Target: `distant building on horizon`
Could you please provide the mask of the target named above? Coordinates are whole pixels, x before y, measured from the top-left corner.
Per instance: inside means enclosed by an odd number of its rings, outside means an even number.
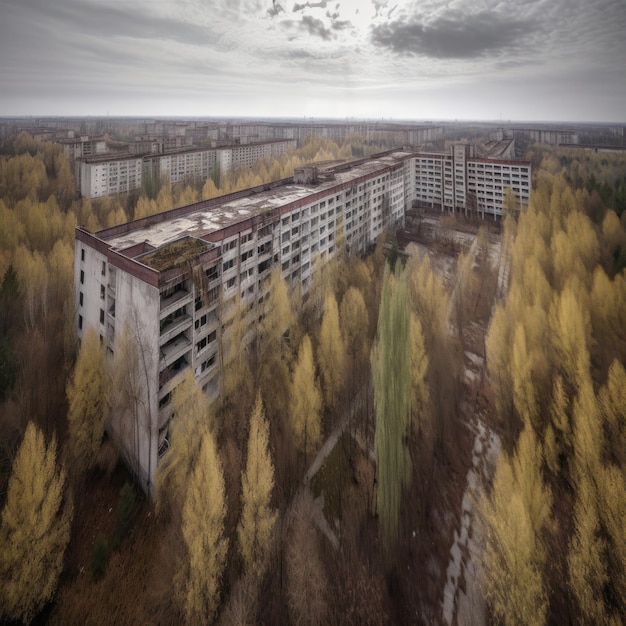
[[[76,181],[81,197],[97,198],[141,189],[143,180],[148,177],[158,181],[166,177],[172,184],[192,179],[206,180],[216,166],[223,173],[239,168],[250,167],[259,160],[282,154],[296,145],[295,140],[278,139],[217,147],[171,149],[147,154],[133,153],[106,153],[78,158],[79,171]]]

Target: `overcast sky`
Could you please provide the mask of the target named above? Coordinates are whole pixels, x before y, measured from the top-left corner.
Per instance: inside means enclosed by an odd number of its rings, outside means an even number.
[[[270,116],[359,118],[541,120],[626,122],[626,0],[234,0],[0,0],[0,115]]]

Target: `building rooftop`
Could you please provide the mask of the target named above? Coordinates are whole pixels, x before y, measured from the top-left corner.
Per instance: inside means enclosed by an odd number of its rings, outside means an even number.
[[[501,157],[506,154],[514,140],[515,139],[504,139],[499,141],[490,141],[485,144],[485,152],[483,157],[492,158],[497,158]]]
[[[142,160],[142,155],[123,152],[106,152],[100,154],[82,157],[76,160],[90,164],[101,163],[110,161],[131,160]]]
[[[319,182],[308,184],[295,184],[289,179],[270,189],[259,187],[249,191],[245,195],[233,194],[219,198],[213,203],[205,201],[162,213],[150,220],[144,219],[129,223],[122,233],[117,227],[95,233],[97,237],[106,242],[114,250],[122,252],[144,243],[153,248],[159,248],[185,237],[204,238],[212,233],[257,215],[290,205],[310,196],[355,181],[361,177],[400,164],[412,152],[397,150],[370,158],[345,163],[325,170]]]

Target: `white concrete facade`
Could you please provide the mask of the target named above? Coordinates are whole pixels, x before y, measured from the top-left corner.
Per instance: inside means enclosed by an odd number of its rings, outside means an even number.
[[[142,183],[142,156],[113,156],[103,155],[98,157],[87,157],[79,160],[80,166],[80,192],[82,197],[96,198],[119,193],[126,193],[140,188]]]
[[[439,153],[421,153],[416,155],[414,160],[416,181],[415,198],[421,205],[448,211],[477,211],[483,217],[490,216],[495,218],[502,216],[506,189],[511,188],[517,197],[521,206],[528,206],[531,187],[531,167],[529,162],[516,160],[480,158],[474,156],[473,147],[466,144],[453,144],[449,154]]]
[[[163,153],[143,155],[139,154],[125,155],[104,154],[97,156],[80,158],[77,162],[81,165],[77,168],[79,175],[81,196],[94,198],[141,189],[142,178],[152,177],[156,180],[167,177],[171,183],[178,183],[193,179],[206,180],[211,174],[217,162],[222,173],[235,169],[252,166],[259,160],[282,154],[296,146],[296,140],[278,139],[276,140],[213,148],[181,149]]]

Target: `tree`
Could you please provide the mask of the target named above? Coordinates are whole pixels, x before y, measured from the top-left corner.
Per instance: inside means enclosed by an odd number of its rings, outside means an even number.
[[[430,410],[430,396],[426,380],[429,362],[424,343],[424,338],[420,321],[414,314],[410,314],[410,323],[411,361],[411,407],[413,428],[416,433],[420,431],[427,423]]]
[[[226,500],[222,468],[213,435],[207,431],[202,434],[199,454],[190,478],[187,488],[182,520],[182,533],[186,549],[186,556],[180,560],[175,582],[177,593],[186,622],[192,624],[204,624],[213,620],[219,604],[220,581],[225,566],[229,540],[224,535],[224,521],[226,513]]]
[[[225,313],[224,329],[221,334],[222,348],[220,352],[222,359],[223,371],[221,383],[222,387],[222,402],[232,405],[236,409],[239,425],[243,417],[243,412],[248,411],[253,399],[252,378],[249,365],[247,346],[245,338],[248,327],[245,315],[246,311],[239,291]]]
[[[205,182],[202,189],[202,200],[210,199],[214,198],[220,195],[220,191],[216,186],[212,178],[209,177]]]
[[[605,544],[600,535],[600,526],[598,516],[597,505],[593,498],[592,490],[589,479],[585,476],[578,488],[578,496],[574,511],[575,530],[571,539],[567,558],[569,577],[569,584],[574,596],[577,600],[581,615],[580,623],[605,624],[607,620],[603,597],[603,589],[607,580]]]
[[[339,324],[339,314],[335,296],[331,293],[326,296],[325,305],[325,312],[321,324],[318,355],[318,360],[324,394],[327,406],[336,406],[338,399],[338,395],[344,381],[345,351],[344,344]]]
[[[322,401],[318,383],[315,376],[312,348],[309,336],[305,335],[299,349],[298,355],[293,374],[291,390],[290,407],[290,415],[292,427],[298,448],[304,452],[305,464],[307,457],[308,450],[317,446],[321,437],[321,407]]]
[[[446,325],[448,301],[442,282],[433,269],[428,255],[413,255],[409,260],[406,267],[406,272],[411,308],[415,313],[421,324],[426,347],[428,354],[433,354],[435,344],[440,343],[447,333]]]
[[[175,416],[172,420],[170,439],[170,449],[157,468],[157,495],[159,507],[165,500],[178,504],[182,509],[185,490],[198,457],[203,434],[213,429],[213,420],[208,397],[197,384],[192,369],[188,368],[182,381],[172,392],[172,400]]]
[[[65,492],[65,471],[57,469],[57,451],[55,439],[47,446],[41,431],[30,421],[14,461],[0,530],[0,610],[9,619],[30,622],[53,596],[63,567],[63,558],[69,539],[73,507]]]
[[[286,339],[287,334],[294,321],[287,285],[281,274],[280,268],[275,268],[271,273],[268,283],[262,287],[267,290],[261,306],[261,320],[258,326],[255,355],[256,359],[253,369],[256,374],[257,387],[262,391],[267,413],[271,416],[286,415],[288,410],[289,360],[290,355]]]
[[[89,328],[83,339],[73,375],[67,387],[67,395],[69,403],[68,418],[69,442],[69,452],[76,478],[83,475],[94,464],[104,432],[104,427],[108,403],[108,379],[104,351],[94,330]]]
[[[340,309],[341,332],[345,342],[345,349],[351,360],[353,383],[358,363],[361,361],[367,341],[368,327],[369,323],[367,310],[362,293],[357,287],[349,287],[342,300]]]
[[[524,430],[526,441],[520,448],[521,453],[511,460],[502,454],[497,466],[491,494],[481,499],[480,510],[485,529],[484,540],[483,574],[485,586],[485,595],[497,620],[505,624],[545,624],[548,602],[542,571],[546,556],[546,551],[538,532],[547,521],[550,504],[549,494],[542,484],[538,484],[532,477],[539,469],[532,464],[537,460],[537,449],[532,429],[528,427]],[[529,510],[529,498],[531,494],[538,496],[539,502],[530,504],[534,507]],[[524,492],[527,472],[530,472],[530,487]]]
[[[277,517],[277,512],[271,508],[271,501],[274,484],[274,467],[269,448],[269,425],[265,416],[260,394],[258,394],[250,420],[250,428],[246,466],[246,470],[242,475],[242,491],[243,509],[238,528],[239,545],[247,570],[260,577],[266,568],[271,536]]]
[[[147,337],[137,309],[133,309],[120,334],[116,335],[115,348],[115,368],[113,384],[116,393],[111,396],[114,401],[114,406],[111,412],[111,422],[113,429],[128,448],[132,464],[131,469],[139,478],[142,466],[141,455],[142,451],[141,440],[146,436],[150,446],[152,441],[151,431],[153,423],[151,415],[151,384],[149,375],[151,362],[154,356],[151,350],[151,343]],[[147,464],[147,475],[151,477],[151,450],[147,449],[147,457],[144,461],[144,469]]]
[[[607,382],[600,392],[599,399],[601,409],[608,432],[608,448],[615,463],[622,468],[626,467],[626,451],[623,444],[626,437],[626,371],[620,361],[614,360],[609,369]]]
[[[549,313],[550,339],[557,359],[556,363],[564,373],[565,379],[572,389],[576,389],[581,379],[589,373],[589,353],[587,347],[588,314],[577,297],[575,291],[567,285],[560,295],[556,294]]]
[[[388,265],[384,273],[377,334],[371,357],[376,421],[375,444],[377,459],[378,487],[377,503],[387,558],[390,562],[398,540],[399,528],[399,514],[403,489],[407,486],[410,479],[410,457],[405,442],[409,433],[411,413],[411,364],[410,321],[408,309],[406,283],[402,274],[394,284]]]
[[[523,422],[534,426],[539,408],[537,402],[537,395],[533,379],[533,363],[527,347],[526,334],[522,323],[517,323],[513,337],[512,358],[511,363],[513,386],[513,401],[516,409]]]

